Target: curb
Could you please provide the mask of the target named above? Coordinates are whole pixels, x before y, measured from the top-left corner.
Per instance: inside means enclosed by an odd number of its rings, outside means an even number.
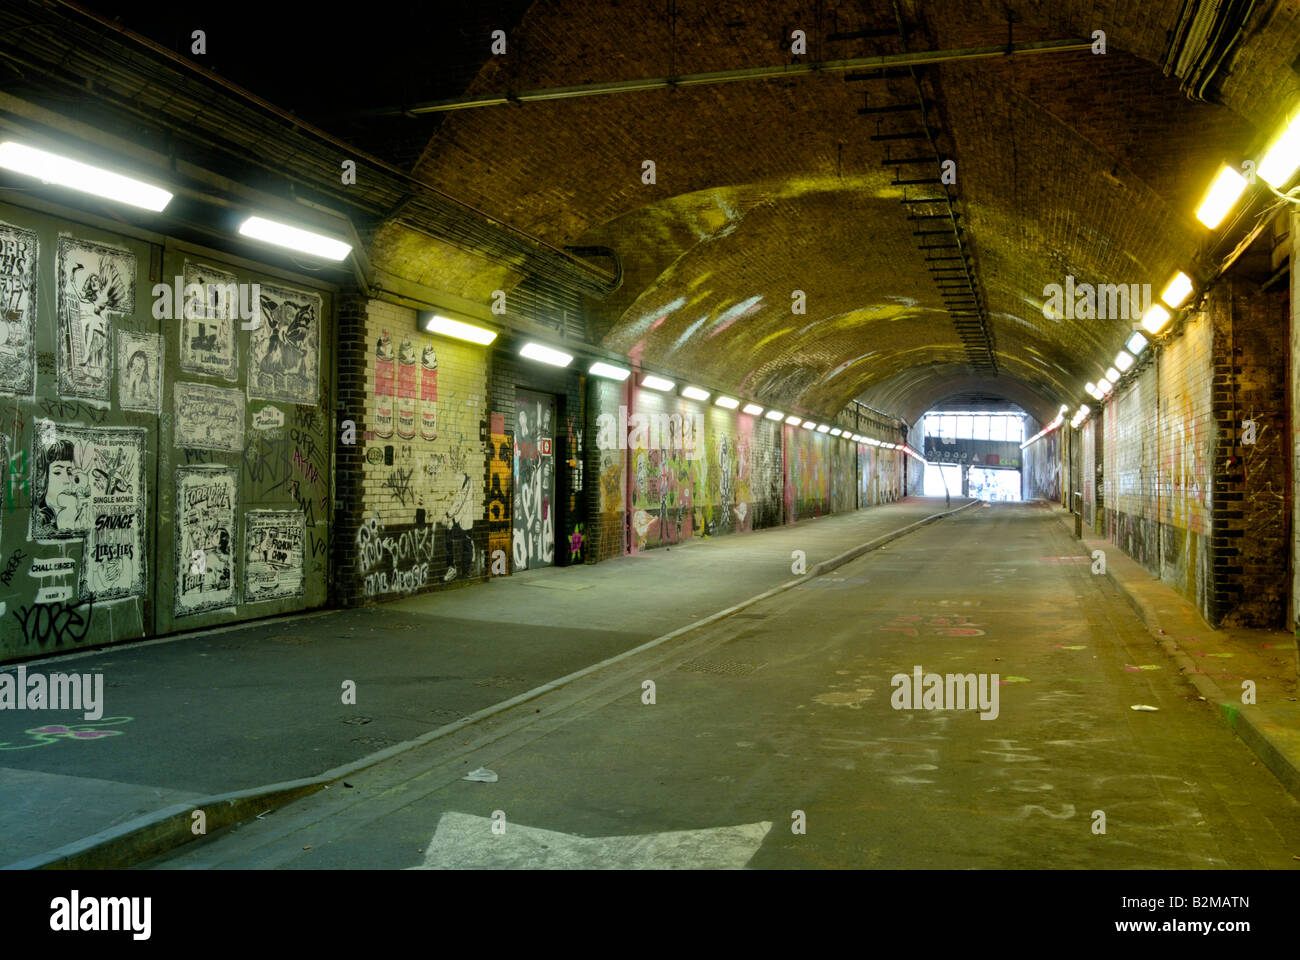
[[[804,576],[783,583],[743,601],[628,650],[490,706],[410,740],[404,741],[313,777],[287,781],[202,798],[191,803],[177,804],[133,819],[55,849],[0,867],[4,870],[73,869],[124,869],[198,839],[191,829],[193,811],[203,810],[207,820],[205,836],[327,788],[330,784],[554,690],[573,681],[703,627],[709,626],[757,603],[807,582],[927,525],[982,503],[974,500],[955,509],[937,513],[876,538],[813,566]]]
[[[1227,727],[1252,750],[1293,796],[1300,800],[1300,755],[1288,751],[1282,744],[1283,738],[1273,732],[1282,729],[1257,705],[1248,705],[1226,695],[1214,680],[1200,671],[1197,665],[1161,627],[1159,616],[1120,580],[1108,566],[1105,574],[1136,613],[1158,645],[1178,666],[1183,677],[1188,679],[1207,703],[1218,707],[1217,714]],[[1092,554],[1081,539],[1077,541],[1086,557]],[[1073,531],[1067,528],[1068,534],[1073,541]],[[1207,629],[1215,630],[1206,622]]]

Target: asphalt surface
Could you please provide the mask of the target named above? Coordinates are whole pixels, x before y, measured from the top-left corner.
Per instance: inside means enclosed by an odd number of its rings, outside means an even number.
[[[1300,806],[1156,648],[1132,609],[1088,562],[1048,507],[985,505],[964,511],[738,614],[389,761],[266,816],[175,851],[147,866],[169,868],[727,867],[778,868],[1300,868]],[[983,720],[975,709],[894,709],[891,677],[924,673],[998,675],[998,716]],[[497,782],[467,782],[460,777],[481,766],[496,772]]]
[[[320,774],[415,737],[619,653],[792,579],[792,551],[803,550],[809,567],[866,541],[946,509],[942,499],[916,499],[748,534],[705,540],[589,566],[541,570],[377,606],[206,632],[163,642],[126,645],[25,664],[28,672],[104,674],[104,707],[95,739],[46,738],[29,732],[51,724],[84,725],[82,712],[0,710],[0,865],[16,862],[178,803],[197,802],[201,797]],[[343,703],[343,681],[356,683],[356,704]]]

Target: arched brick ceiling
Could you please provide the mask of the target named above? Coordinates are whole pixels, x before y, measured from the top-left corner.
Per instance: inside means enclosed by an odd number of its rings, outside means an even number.
[[[626,272],[622,288],[598,307],[597,333],[610,348],[774,405],[830,416],[855,396],[888,412],[923,411],[955,382],[1007,396],[1046,421],[1108,365],[1131,325],[1125,320],[1048,320],[1041,313],[1043,287],[1072,274],[1081,282],[1162,285],[1175,269],[1191,269],[1206,235],[1191,213],[1219,163],[1257,150],[1300,88],[1290,65],[1300,44],[1300,19],[1261,3],[1218,85],[1225,106],[1191,102],[1160,68],[1181,4],[1176,0],[1107,4],[1049,0],[1014,4],[1016,41],[1108,34],[1109,51],[949,63],[919,72],[927,97],[938,105],[940,151],[957,162],[957,198],[991,327],[999,375],[980,377],[971,366],[915,240],[881,143],[870,142],[878,119],[857,114],[858,107],[915,100],[910,79],[849,82],[836,74],[479,109],[448,114],[415,168],[421,176],[482,210],[555,244],[602,244],[620,251]],[[897,40],[832,42],[829,33],[891,26],[892,9],[864,13],[858,4],[785,5],[731,2],[679,6],[674,45],[660,1],[566,0],[533,4],[510,39],[511,55],[488,62],[467,93],[496,92],[787,63],[790,30],[806,29],[813,59],[840,59],[898,50]],[[937,16],[902,5],[914,50],[1005,43],[1006,3],[951,0]],[[413,264],[420,256],[400,226],[388,225],[376,236],[376,260],[399,248]],[[914,129],[918,122],[907,114],[882,117],[881,131]],[[640,181],[645,159],[657,163],[657,183]],[[794,290],[806,293],[806,314],[790,310]],[[893,145],[894,156],[918,152],[915,145]],[[488,281],[464,277],[476,296]]]

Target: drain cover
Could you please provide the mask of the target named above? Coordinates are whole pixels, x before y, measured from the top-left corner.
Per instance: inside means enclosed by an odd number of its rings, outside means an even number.
[[[352,717],[344,718],[342,722],[354,725],[362,725],[372,722],[373,718],[362,716],[354,716]]]

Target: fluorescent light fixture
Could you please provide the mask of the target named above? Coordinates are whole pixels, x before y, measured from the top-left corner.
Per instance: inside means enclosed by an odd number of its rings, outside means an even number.
[[[520,347],[519,354],[523,357],[559,367],[567,367],[572,361],[574,356],[533,342],[529,342]]]
[[[692,400],[703,401],[707,400],[710,396],[710,392],[695,386],[687,386],[682,389],[682,396]]]
[[[873,438],[868,437],[864,438],[866,444],[877,447],[881,446],[881,442]]]
[[[1120,372],[1114,367],[1109,367],[1105,373],[1105,379],[1111,383],[1112,385],[1117,382],[1120,377]]]
[[[160,213],[174,196],[168,191],[110,171],[11,141],[0,142],[0,167],[54,184]]]
[[[839,437],[843,435],[843,431],[839,428],[835,428],[830,430],[831,436],[835,437]]]
[[[441,316],[437,314],[431,314],[424,320],[424,327],[426,331],[440,335],[472,342],[482,345],[490,344],[497,338],[497,332]]]
[[[822,424],[816,427],[818,433],[828,433],[831,429],[829,425]]]
[[[739,406],[740,400],[727,396],[718,396],[715,401],[715,405],[728,409],[735,409]]]
[[[1062,404],[1059,410],[1059,415],[1063,416],[1066,413],[1068,413],[1068,405]]]
[[[1160,298],[1169,308],[1174,309],[1180,306],[1192,292],[1193,286],[1189,276],[1178,271],[1162,293]]]
[[[625,381],[630,374],[630,370],[600,361],[596,361],[589,368],[589,373],[598,376],[609,379],[620,381]]]
[[[641,386],[654,390],[663,392],[672,390],[676,386],[673,381],[653,375],[646,375],[641,382]]]
[[[1131,368],[1135,362],[1134,356],[1125,350],[1121,350],[1115,357],[1114,364],[1121,372],[1125,372]]]
[[[1170,313],[1159,304],[1153,304],[1144,314],[1141,322],[1144,329],[1153,334],[1157,333],[1166,325],[1170,318]]]
[[[775,421],[783,419],[785,416],[781,411],[773,409],[768,411],[765,415],[765,419]]]
[[[812,430],[817,426],[815,422],[810,420],[807,420],[802,422],[802,428],[808,430]]]
[[[1217,227],[1244,191],[1248,182],[1230,166],[1224,165],[1216,177],[1196,213],[1196,218],[1210,229]]]
[[[351,245],[337,239],[253,215],[242,223],[238,232],[245,236],[333,261],[340,261],[346,258],[351,250]]]
[[[1267,150],[1258,167],[1257,172],[1260,177],[1275,188],[1279,189],[1291,179],[1300,164],[1300,113],[1297,113],[1282,133]]]
[[[746,414],[756,416],[762,413],[764,408],[758,404],[748,403],[743,407],[742,412]]]
[[[1097,387],[1103,398],[1110,393],[1113,388],[1113,385],[1109,380],[1103,379],[1098,382]]]
[[[1134,331],[1126,342],[1126,349],[1135,356],[1140,355],[1142,351],[1146,348],[1148,340],[1140,331]]]
[[[1098,388],[1093,382],[1088,382],[1085,386],[1085,392],[1097,399],[1101,399],[1103,395]]]
[[[798,425],[802,422],[802,418],[797,415],[790,415],[785,419],[785,423],[789,425]]]

